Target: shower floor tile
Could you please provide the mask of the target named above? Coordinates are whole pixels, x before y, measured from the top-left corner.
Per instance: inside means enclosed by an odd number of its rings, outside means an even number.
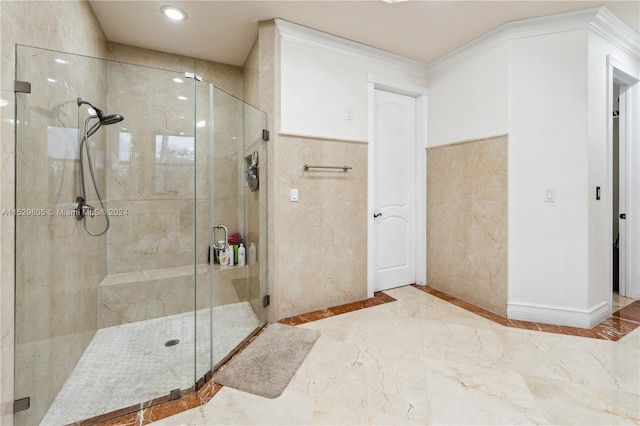
[[[213,308],[211,315],[209,309],[197,311],[195,321],[193,312],[174,315],[101,329],[96,334],[44,417],[41,425],[58,425],[71,423],[113,411],[169,394],[171,390],[189,388],[213,366],[222,359],[260,325],[259,321],[248,302],[242,302]],[[179,339],[180,343],[173,346],[164,346],[171,339]],[[209,322],[212,317],[213,346],[209,336]]]

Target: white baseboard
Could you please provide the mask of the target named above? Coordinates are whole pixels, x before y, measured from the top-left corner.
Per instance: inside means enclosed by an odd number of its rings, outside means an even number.
[[[507,314],[508,319],[567,326],[590,329],[610,316],[607,301],[602,301],[587,310],[580,310],[571,308],[539,305],[516,303],[508,303]]]

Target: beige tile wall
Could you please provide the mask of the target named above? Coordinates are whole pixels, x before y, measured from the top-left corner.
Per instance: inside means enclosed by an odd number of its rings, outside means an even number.
[[[199,75],[206,81],[212,83],[220,89],[240,99],[243,97],[243,71],[242,67],[224,64],[183,56],[130,46],[112,42],[108,42],[108,52],[105,58],[122,62],[159,68],[166,70],[178,72],[194,72]]]
[[[507,172],[508,136],[493,138],[427,149],[427,282],[429,286],[447,293],[506,317],[507,300],[508,211]]]
[[[280,135],[277,142],[278,155],[275,166],[276,191],[274,195],[275,235],[277,242],[274,263],[277,284],[278,317],[282,318],[359,300],[366,298],[367,282],[367,144],[291,137]],[[330,165],[349,165],[354,168],[348,172],[331,170],[303,171],[303,164]],[[298,188],[299,202],[290,202],[290,188]]]
[[[259,192],[259,205],[266,213],[260,216],[260,233],[261,243],[257,248],[258,272],[263,293],[271,295],[271,305],[264,311],[267,322],[273,322],[278,319],[276,314],[279,301],[279,296],[278,284],[275,279],[275,261],[273,257],[276,237],[274,225],[273,202],[273,195],[276,187],[274,162],[278,137],[277,132],[279,125],[278,95],[279,91],[278,67],[279,59],[279,39],[274,20],[259,22],[259,36],[250,53],[245,64],[244,93],[245,98],[248,102],[266,113],[266,122],[263,128],[271,130],[271,140],[258,149],[262,153],[260,170],[261,180],[261,188]],[[256,271],[252,269],[251,275],[255,281]],[[253,150],[258,148],[253,146],[248,149]],[[250,151],[244,154],[249,155]]]
[[[280,82],[280,39],[274,21],[260,22],[259,37],[245,64],[245,99],[268,113],[267,128],[271,130],[271,141],[267,143],[268,153],[267,170],[261,169],[268,177],[267,213],[268,247],[260,246],[269,257],[267,271],[262,271],[268,278],[267,292],[273,296],[267,314],[270,322],[290,316],[366,298],[366,249],[367,145],[340,141],[290,137],[279,134]],[[346,162],[355,167],[349,174],[303,172],[302,166],[306,163],[342,164]],[[290,190],[293,186],[298,188],[300,201],[294,204],[289,201]]]
[[[118,162],[118,144],[113,144],[110,149],[109,197],[114,208],[131,208],[136,214],[129,217],[116,217],[109,239],[109,274],[115,274],[143,270],[175,267],[191,263],[195,243],[197,263],[206,262],[208,245],[209,153],[208,145],[209,93],[207,82],[199,83],[196,94],[198,105],[196,118],[193,109],[193,80],[183,79],[184,83],[174,83],[171,78],[180,77],[182,72],[195,70],[202,77],[232,95],[216,90],[214,97],[214,182],[214,215],[216,223],[225,224],[232,233],[241,230],[239,158],[243,144],[242,105],[234,96],[242,96],[243,77],[241,68],[127,46],[109,43],[109,58],[121,61],[134,61],[138,64],[171,70],[175,73],[110,62],[110,109],[132,118],[126,124],[133,141],[130,163]],[[198,129],[195,170],[193,163],[164,162],[156,159],[155,135],[193,136],[193,120],[206,122],[205,127]],[[197,193],[197,224],[193,219],[194,174]],[[185,96],[189,101],[176,101],[177,96]],[[197,226],[197,237],[194,242],[194,225]]]

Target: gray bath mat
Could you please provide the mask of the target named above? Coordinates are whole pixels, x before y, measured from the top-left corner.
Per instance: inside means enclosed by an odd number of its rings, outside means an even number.
[[[319,331],[275,323],[270,325],[251,343],[228,363],[214,374],[214,381],[219,384],[273,399],[281,395],[293,377],[320,335]]]

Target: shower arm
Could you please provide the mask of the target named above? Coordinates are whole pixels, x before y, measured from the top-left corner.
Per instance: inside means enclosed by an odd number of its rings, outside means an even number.
[[[220,224],[213,226],[213,240],[212,244],[214,248],[220,250],[224,248],[224,246],[220,247],[217,246],[216,241],[215,233],[216,229],[223,229],[225,237],[224,242],[225,245],[228,244],[228,230],[226,226]]]

